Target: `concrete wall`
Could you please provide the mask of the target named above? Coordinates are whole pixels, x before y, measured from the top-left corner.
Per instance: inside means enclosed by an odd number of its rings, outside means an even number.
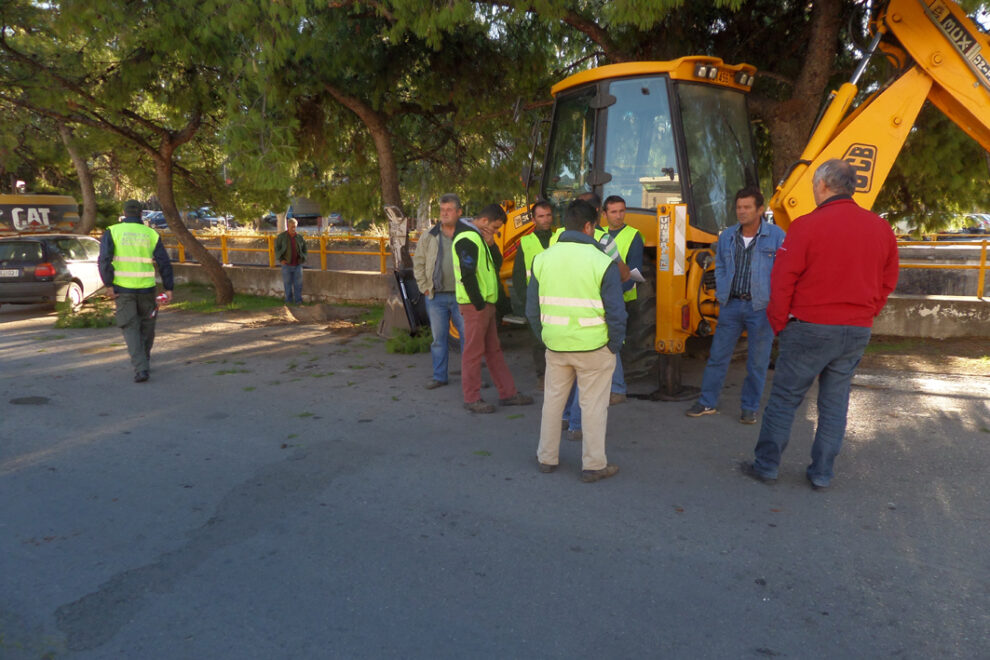
[[[887,304],[876,320],[873,330],[874,334],[908,337],[942,338],[957,337],[981,337],[990,338],[990,300],[971,297],[943,296],[918,296],[894,295],[889,298]]]
[[[388,296],[394,276],[390,273],[386,275],[364,271],[324,271],[303,269],[303,297],[305,301],[334,302],[355,302],[384,301]],[[236,267],[224,267],[236,292],[280,297],[284,295],[280,268]],[[187,283],[212,284],[204,270],[197,265],[174,263],[173,267],[177,283]]]
[[[975,270],[903,268],[904,262],[931,264],[960,265],[979,266],[981,248],[980,243],[975,242],[971,245],[959,246],[944,246],[934,243],[930,246],[901,246],[898,251],[902,265],[895,294],[910,295],[955,296],[975,296],[977,292],[979,271]],[[985,285],[990,284],[990,277],[986,277]]]

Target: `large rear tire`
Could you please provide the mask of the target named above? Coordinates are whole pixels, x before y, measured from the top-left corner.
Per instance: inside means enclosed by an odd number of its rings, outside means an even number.
[[[646,254],[641,272],[645,281],[637,286],[637,299],[635,303],[635,310],[627,326],[627,337],[620,354],[623,364],[626,381],[639,380],[655,376],[657,372],[658,354],[655,349],[656,331],[656,274],[652,259]]]

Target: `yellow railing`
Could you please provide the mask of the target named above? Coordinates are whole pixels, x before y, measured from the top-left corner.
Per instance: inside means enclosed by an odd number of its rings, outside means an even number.
[[[989,239],[984,239],[980,241],[950,241],[952,240],[934,242],[930,240],[898,240],[898,246],[946,247],[955,246],[980,247],[979,264],[957,264],[935,263],[900,262],[900,268],[962,270],[977,270],[977,298],[984,298],[987,263],[987,254]],[[960,235],[951,235],[958,238]]]
[[[385,274],[387,270],[387,260],[390,255],[387,237],[344,236],[330,236],[322,235],[318,237],[304,236],[309,249],[315,241],[319,244],[318,251],[309,251],[320,255],[320,270],[327,270],[327,255],[360,255],[378,258],[380,273]],[[230,253],[268,253],[268,267],[276,267],[274,243],[276,236],[272,234],[215,234],[194,231],[193,234],[201,243],[219,241],[219,246],[203,245],[207,250],[220,253],[220,259],[223,264],[230,264]],[[159,231],[165,248],[177,250],[177,262],[186,264],[186,250],[171,232]],[[378,244],[375,251],[332,249],[333,243],[364,242]],[[238,242],[254,242],[265,241],[266,247],[240,246]]]

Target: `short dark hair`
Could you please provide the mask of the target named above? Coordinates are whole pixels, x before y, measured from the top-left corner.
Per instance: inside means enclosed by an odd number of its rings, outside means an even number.
[[[598,194],[591,191],[587,191],[579,195],[577,199],[591,204],[596,213],[601,210],[601,199]]]
[[[454,204],[456,209],[461,210],[462,206],[460,199],[455,193],[446,193],[440,196],[439,203],[442,204]]]
[[[823,181],[828,189],[835,194],[852,195],[856,188],[856,170],[846,161],[839,159],[830,159],[818,167],[813,176],[813,184]]]
[[[754,186],[750,186],[741,189],[736,193],[734,201],[737,202],[741,199],[750,198],[754,198],[757,208],[764,206],[765,202],[764,197],[759,189]]]
[[[544,208],[548,210],[553,211],[553,206],[549,201],[545,200],[539,200],[532,205],[532,214],[539,208]]]
[[[619,203],[626,205],[625,200],[621,196],[615,195],[611,195],[605,199],[602,205],[602,209],[607,212],[608,207],[612,204]]]
[[[589,202],[579,199],[570,203],[565,210],[563,218],[564,228],[568,230],[584,231],[585,225],[589,223],[594,224],[597,219],[597,211]]]
[[[507,216],[503,208],[497,204],[489,204],[482,209],[476,216],[476,218],[485,218],[489,220],[505,223],[507,219]]]

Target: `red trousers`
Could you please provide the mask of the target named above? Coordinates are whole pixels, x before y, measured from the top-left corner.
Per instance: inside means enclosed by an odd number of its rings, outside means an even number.
[[[481,399],[481,362],[483,357],[494,381],[500,399],[512,398],[517,392],[512,376],[505,361],[497,334],[495,308],[493,304],[486,304],[483,310],[478,312],[472,304],[460,304],[459,308],[464,321],[464,340],[462,358],[462,388],[465,403],[472,403]]]

